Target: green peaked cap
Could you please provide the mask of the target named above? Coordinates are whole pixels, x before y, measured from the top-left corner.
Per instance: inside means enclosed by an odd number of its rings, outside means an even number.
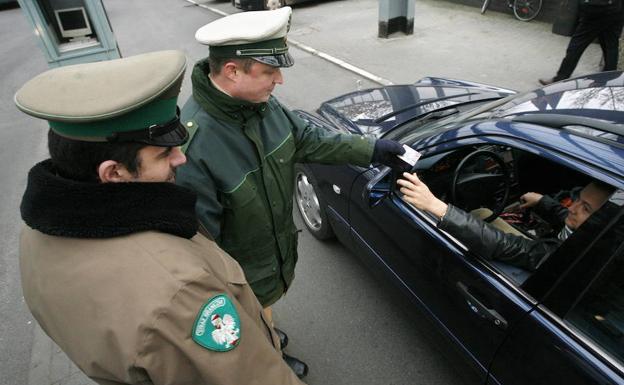
[[[177,100],[186,66],[186,56],[180,51],[171,50],[154,52],[120,59],[61,67],[44,72],[27,82],[16,94],[14,99],[17,107],[28,115],[47,120],[51,129],[61,135],[72,139],[86,141],[99,141],[142,142],[148,144],[167,146],[179,145],[185,142],[188,135],[178,119]]]
[[[198,29],[195,35],[196,41],[209,46],[210,58],[250,58],[268,65],[276,67],[291,67],[295,62],[288,52],[287,35],[290,28],[292,12],[291,8],[286,6],[272,11],[252,11],[233,14],[216,20]]]

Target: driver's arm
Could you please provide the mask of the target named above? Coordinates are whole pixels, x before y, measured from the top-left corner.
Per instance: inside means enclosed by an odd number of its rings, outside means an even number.
[[[415,175],[415,174],[403,173],[404,179],[397,180],[397,184],[401,186],[400,191],[404,195],[403,199],[417,208],[431,213],[439,219],[438,227],[447,232],[464,244],[469,250],[478,254],[484,258],[490,260],[496,259],[529,270],[535,270],[546,256],[558,247],[559,241],[555,239],[537,240],[531,240],[501,231],[456,207],[448,205],[433,195],[425,184]]]
[[[448,205],[446,212],[437,227],[447,232],[464,244],[469,250],[488,260],[498,260],[531,271],[535,270],[545,258],[559,246],[560,241],[555,238],[534,240],[511,234],[506,233],[500,230],[452,205]]]
[[[568,209],[562,205],[559,201],[547,195],[545,195],[538,203],[534,208],[535,213],[550,224],[555,227],[563,227],[566,218],[568,214]]]
[[[538,193],[532,192],[527,192],[520,197],[520,201],[521,203],[519,207],[519,208],[524,210],[529,208],[534,207],[538,204],[543,197],[543,195]]]

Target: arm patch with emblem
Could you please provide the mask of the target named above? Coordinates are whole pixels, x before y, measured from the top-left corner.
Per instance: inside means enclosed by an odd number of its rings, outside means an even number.
[[[241,336],[241,325],[240,318],[233,303],[226,294],[219,294],[208,300],[202,307],[195,321],[192,332],[192,337],[195,342],[201,346],[207,349],[220,352],[225,352],[233,349],[239,344]]]

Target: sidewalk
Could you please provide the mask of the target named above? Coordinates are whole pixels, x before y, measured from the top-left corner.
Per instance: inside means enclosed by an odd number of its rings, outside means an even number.
[[[390,40],[377,38],[377,16],[378,2],[374,0],[359,0],[356,8],[353,1],[328,2],[312,7],[300,7],[295,9],[293,28],[289,34],[290,38],[337,57],[397,84],[413,82],[425,76],[448,77],[487,83],[522,91],[539,87],[537,78],[554,76],[563,57],[569,38],[552,34],[550,24],[535,21],[526,23],[516,20],[513,15],[491,12],[481,15],[478,8],[437,0],[417,0],[415,10],[414,35],[410,36],[395,33]],[[599,46],[593,43],[586,51],[574,74],[597,72],[601,54]]]
[[[425,76],[449,77],[487,83],[521,91],[538,87],[537,78],[554,76],[569,39],[551,34],[550,25],[538,22],[522,23],[508,15],[491,12],[481,16],[478,9],[438,0],[417,0],[414,36],[397,35],[390,39],[377,39],[377,0],[341,0],[315,3],[295,8],[290,39],[342,60],[393,83],[411,83]],[[142,50],[121,48],[125,56],[156,49],[183,48],[193,61],[205,56],[207,50],[193,41],[190,24],[185,19],[190,12],[206,12],[181,0],[171,1],[171,14],[160,16],[163,24],[180,22],[180,28],[186,34],[183,41],[172,43],[174,37],[166,34],[169,27],[150,31],[137,31],[132,23],[118,25],[125,1],[106,1],[110,19],[117,34],[134,39]],[[335,96],[338,88],[372,87],[378,84],[349,72],[328,67],[322,73],[325,78],[321,83],[305,74],[312,70],[308,61],[312,55],[293,48],[293,55],[299,64],[285,72],[286,84],[276,92],[289,107],[311,110],[318,106],[318,101],[308,97],[304,91],[286,93],[282,89],[299,90],[319,88],[327,92],[327,98]],[[28,385],[81,385],[92,384],[43,333],[40,328],[36,326]],[[576,73],[597,71],[601,53],[597,45],[593,45],[586,51]],[[295,291],[276,306],[277,312],[284,314],[290,306],[301,307]],[[204,1],[205,5],[230,13],[237,11],[228,4],[214,0]],[[188,78],[180,100],[184,100],[190,92]],[[149,9],[136,17],[148,17]],[[288,328],[290,320],[280,320]],[[311,363],[312,370],[322,370]],[[326,354],[318,352],[307,356]]]

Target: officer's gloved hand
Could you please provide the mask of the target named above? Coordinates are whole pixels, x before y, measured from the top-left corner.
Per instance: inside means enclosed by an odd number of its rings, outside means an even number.
[[[372,163],[381,163],[395,170],[404,171],[410,169],[410,165],[398,158],[398,155],[402,155],[406,152],[401,144],[393,140],[379,139],[375,143],[372,159]]]

